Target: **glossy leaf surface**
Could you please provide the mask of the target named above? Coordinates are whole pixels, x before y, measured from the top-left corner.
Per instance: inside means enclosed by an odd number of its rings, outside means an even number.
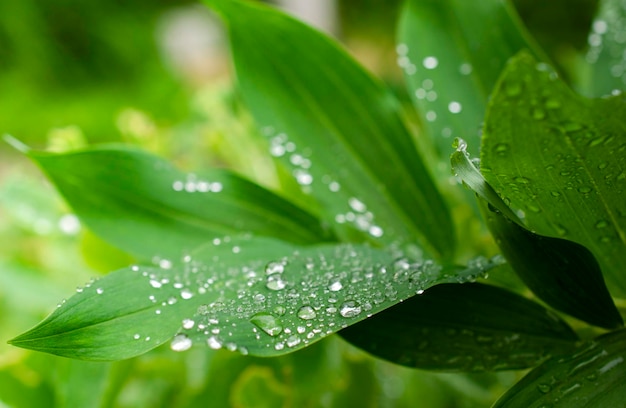
[[[229,29],[233,58],[240,90],[247,105],[269,141],[271,154],[291,166],[294,178],[325,210],[326,219],[341,231],[348,225],[381,243],[412,242],[419,241],[420,246],[437,254],[451,255],[454,248],[454,234],[447,207],[419,156],[408,131],[401,119],[399,103],[383,85],[374,79],[331,39],[278,11],[249,2],[216,0],[206,2],[223,15]]]
[[[282,198],[226,170],[211,170],[195,174],[182,172],[164,160],[139,150],[125,147],[103,147],[61,154],[30,152],[29,156],[38,163],[81,219],[95,232],[109,242],[144,259],[177,257],[216,237],[248,231],[260,235],[279,237],[298,243],[313,243],[332,239],[332,235],[323,229],[319,221],[313,216]]]
[[[375,355],[396,363],[416,368],[446,371],[487,371],[528,368],[536,365],[552,354],[559,354],[574,346],[577,337],[567,324],[538,304],[499,287],[477,284],[447,284],[439,285],[342,331],[341,335],[353,344]]]
[[[536,295],[553,307],[585,321],[602,327],[613,328],[621,326],[623,322],[606,287],[599,265],[591,252],[582,245],[563,239],[539,235],[527,229],[519,219],[486,181],[474,165],[465,149],[465,142],[459,140],[459,149],[451,156],[452,169],[461,180],[477,193],[480,207],[488,227],[500,249],[517,274]]]
[[[173,337],[171,348],[178,351],[186,350],[194,344],[240,351],[246,354],[266,356],[279,355],[298,349],[393,305],[435,284],[446,282],[463,282],[475,279],[492,266],[489,262],[470,268],[443,268],[430,261],[409,260],[398,254],[362,246],[342,244],[300,247],[267,238],[246,238],[217,240],[184,258],[182,262],[161,264],[162,268],[137,266],[112,273],[82,289],[34,329],[12,340],[14,345],[69,357],[98,360],[112,360],[126,358],[143,353]]]
[[[626,399],[626,331],[622,330],[605,335],[590,343],[583,344],[570,356],[550,359],[532,371],[497,401],[493,408],[538,408],[543,407],[594,408],[617,407],[623,406]]]
[[[494,0],[485,0],[478,2],[470,2],[462,0],[411,0],[406,2],[401,18],[399,30],[398,63],[405,73],[409,92],[423,119],[424,124],[443,156],[447,157],[453,138],[458,137],[465,139],[473,149],[472,153],[477,155],[480,144],[480,129],[484,116],[487,99],[508,59],[523,49],[537,49],[508,1]]]
[[[511,61],[504,73],[492,98],[488,112],[481,156],[481,171],[487,180],[512,208],[524,215],[523,221],[529,229],[542,235],[565,238],[585,246],[593,253],[601,267],[610,290],[615,296],[626,297],[626,275],[623,270],[626,260],[626,202],[623,198],[626,189],[626,101],[621,97],[591,100],[576,95],[563,84],[546,64],[538,63],[529,55],[522,53]]]

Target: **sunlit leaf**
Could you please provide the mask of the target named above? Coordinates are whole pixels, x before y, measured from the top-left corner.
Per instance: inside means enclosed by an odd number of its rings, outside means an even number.
[[[315,217],[280,197],[226,170],[218,169],[186,174],[164,160],[131,147],[108,146],[60,154],[54,154],[30,151],[29,156],[38,163],[82,220],[97,234],[116,246],[144,259],[177,257],[216,237],[248,231],[260,235],[279,237],[297,243],[313,243],[332,239],[332,234],[326,231]]]
[[[563,84],[547,65],[535,61],[531,56],[523,53],[511,61],[504,72],[490,103],[481,152],[481,171],[487,180],[512,208],[524,215],[523,221],[530,230],[542,235],[565,238],[585,246],[593,253],[601,267],[610,290],[616,296],[626,297],[626,275],[623,268],[626,263],[626,202],[623,197],[626,186],[626,102],[622,97],[591,100],[576,95]]]
[[[420,296],[415,296],[368,319],[341,331],[341,335],[353,344],[375,355],[396,363],[415,368],[446,371],[487,371],[525,368],[535,366],[551,355],[564,353],[568,348],[573,348],[577,337],[569,326],[553,314],[538,304],[499,287],[477,284],[444,284],[433,287]]]
[[[435,284],[447,282],[463,282],[475,279],[493,265],[488,262],[468,268],[443,268],[429,260],[410,260],[399,254],[359,245],[331,244],[309,247],[301,247],[267,238],[228,238],[203,247],[187,256],[181,261],[161,268],[137,266],[115,272],[90,284],[69,299],[36,327],[12,340],[14,345],[69,357],[96,360],[116,360],[140,354],[172,338],[172,350],[183,351],[195,344],[240,351],[245,354],[265,356],[279,355],[302,348],[326,336],[393,305]]]
[[[622,407],[626,399],[626,331],[622,330],[602,336],[590,343],[583,344],[571,355],[564,357],[554,357],[532,371],[497,401],[493,408],[539,408],[543,407],[592,408]]]
[[[602,273],[596,260],[591,252],[582,245],[563,239],[540,235],[527,229],[519,219],[486,181],[470,159],[463,141],[459,141],[459,147],[451,158],[453,171],[479,196],[479,205],[488,227],[500,249],[517,274],[536,295],[553,307],[585,321],[602,327],[611,328],[621,326],[623,322],[605,285]]]
[[[398,62],[405,74],[410,94],[423,119],[424,125],[434,139],[442,155],[447,156],[454,137],[460,137],[468,141],[473,153],[477,154],[480,143],[480,128],[484,117],[487,98],[492,90],[506,61],[522,49],[534,49],[536,55],[541,55],[508,1],[496,0],[483,0],[476,2],[461,0],[408,0],[405,5],[399,27]]]
[[[450,255],[454,248],[454,234],[447,207],[437,190],[414,145],[407,129],[401,120],[399,103],[383,85],[374,79],[331,39],[278,11],[249,2],[216,0],[206,2],[223,15],[229,29],[233,58],[238,81],[243,98],[268,140],[270,153],[291,166],[293,175],[305,191],[325,209],[325,218],[341,232],[348,225],[379,242],[387,243],[420,241],[420,246],[440,254]]]

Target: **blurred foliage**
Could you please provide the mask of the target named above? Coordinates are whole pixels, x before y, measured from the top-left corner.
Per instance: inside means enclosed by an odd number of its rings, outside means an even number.
[[[165,347],[131,360],[108,364],[72,361],[6,346],[6,340],[34,325],[46,315],[50,304],[74,291],[72,282],[85,281],[101,272],[127,265],[131,260],[76,224],[65,204],[25,159],[18,159],[4,144],[0,149],[0,341],[0,407],[131,407],[260,406],[317,407],[369,406],[390,407],[477,407],[486,406],[519,378],[519,373],[470,375],[426,374],[373,359],[334,337],[297,353],[274,359],[249,358],[223,350],[215,352],[200,349],[177,355]],[[248,116],[228,81],[201,83],[188,80],[169,69],[157,40],[159,27],[166,12],[195,4],[189,0],[84,1],[74,0],[0,1],[0,133],[10,133],[31,144],[64,150],[86,143],[123,140],[174,159],[182,168],[201,168],[215,165],[232,167],[256,181],[287,192],[297,199],[298,190],[282,168],[269,160]],[[399,78],[394,51],[395,24],[401,1],[369,0],[339,1],[343,38],[362,61],[393,82]],[[523,20],[555,61],[568,73],[568,64],[586,45],[586,35],[598,0],[514,0]]]

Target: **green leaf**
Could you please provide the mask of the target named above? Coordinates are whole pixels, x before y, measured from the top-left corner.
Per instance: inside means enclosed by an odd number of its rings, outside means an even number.
[[[626,297],[626,275],[623,270],[626,260],[626,206],[623,197],[626,181],[626,101],[620,97],[591,100],[575,95],[546,64],[538,64],[530,55],[522,53],[507,66],[491,100],[487,117],[481,157],[481,170],[486,179],[513,209],[524,215],[523,221],[530,230],[542,235],[565,238],[587,247],[598,260],[610,290],[615,296]]]
[[[483,0],[479,2],[460,0],[411,0],[406,2],[399,25],[398,63],[405,73],[409,94],[422,117],[425,127],[435,141],[442,155],[447,155],[453,137],[462,137],[476,150],[480,144],[480,127],[483,120],[488,96],[507,60],[522,49],[533,49],[538,57],[542,54],[519,20],[514,10],[507,1],[495,0]]]
[[[518,295],[498,287],[476,283],[472,284],[444,284],[433,287],[420,296],[416,296],[340,332],[346,340],[374,355],[402,365],[423,369],[449,371],[486,371],[528,368],[536,365],[551,355],[560,354],[573,347],[577,339],[576,335],[566,323],[538,304]]]
[[[95,233],[116,246],[137,256],[149,259],[156,256],[162,258],[177,257],[216,237],[248,231],[259,235],[279,237],[297,243],[307,244],[333,239],[332,235],[322,227],[318,219],[282,198],[226,170],[217,169],[195,173],[183,173],[162,159],[136,149],[118,146],[108,146],[60,154],[52,154],[32,151],[27,154],[38,163],[78,215]]]
[[[519,219],[486,181],[474,165],[465,149],[465,142],[460,140],[456,151],[451,157],[453,172],[478,195],[480,208],[490,230],[502,252],[517,274],[536,295],[553,307],[585,321],[602,327],[613,328],[621,326],[623,321],[613,302],[604,282],[602,273],[592,253],[582,245],[563,239],[539,235],[527,229]]]
[[[626,86],[626,66],[624,60],[624,31],[626,27],[626,6],[622,0],[601,0],[598,13],[591,27],[588,39],[589,47],[585,57],[588,73],[583,88],[587,95],[596,97],[622,92]]]
[[[325,207],[325,218],[342,232],[348,224],[376,241],[384,243],[411,243],[418,239],[421,246],[443,255],[451,255],[454,249],[454,232],[448,209],[417,152],[408,130],[401,119],[399,103],[383,85],[374,79],[331,39],[278,11],[252,3],[233,1],[218,0],[206,2],[223,15],[228,25],[236,73],[243,98],[270,143],[270,152],[292,168],[292,173],[303,189]]]
[[[359,245],[335,244],[302,247],[271,239],[242,237],[217,240],[187,256],[180,262],[162,268],[137,266],[112,273],[93,283],[72,297],[36,327],[12,340],[13,345],[70,357],[95,360],[110,360],[126,358],[140,354],[174,337],[171,346],[174,350],[184,350],[195,344],[240,351],[246,354],[265,356],[279,355],[301,348],[401,301],[437,283],[473,281],[491,265],[483,264],[464,269],[445,269],[429,260],[410,260],[399,254]]]
[[[626,367],[624,363],[626,356],[626,331],[622,330],[599,337],[595,341],[581,345],[576,352],[566,357],[554,357],[532,371],[498,400],[494,407],[519,408],[561,407],[574,408],[599,408],[624,406],[626,399]]]

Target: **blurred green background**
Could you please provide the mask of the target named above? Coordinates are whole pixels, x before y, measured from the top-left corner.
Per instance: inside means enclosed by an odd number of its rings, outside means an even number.
[[[108,364],[73,361],[9,347],[6,341],[40,321],[61,300],[89,279],[133,262],[127,255],[99,240],[82,226],[34,166],[4,142],[0,150],[0,407],[313,407],[322,406],[335,407],[486,407],[523,373],[506,373],[482,375],[436,374],[406,369],[369,357],[334,336],[303,351],[276,359],[257,359],[221,350],[195,349],[178,355],[165,346],[139,358]],[[34,147],[64,150],[101,142],[122,142],[135,144],[168,158],[187,170],[215,166],[231,167],[259,183],[297,195],[295,187],[268,155],[231,82],[224,35],[214,17],[200,4],[187,0],[91,0],[25,0],[0,2],[0,134],[10,134]],[[362,63],[382,78],[403,98],[400,71],[395,65],[394,31],[401,0],[342,0],[336,4],[335,34]],[[585,49],[588,29],[598,0],[517,0],[515,4],[524,22],[567,77],[577,75],[571,67]]]

